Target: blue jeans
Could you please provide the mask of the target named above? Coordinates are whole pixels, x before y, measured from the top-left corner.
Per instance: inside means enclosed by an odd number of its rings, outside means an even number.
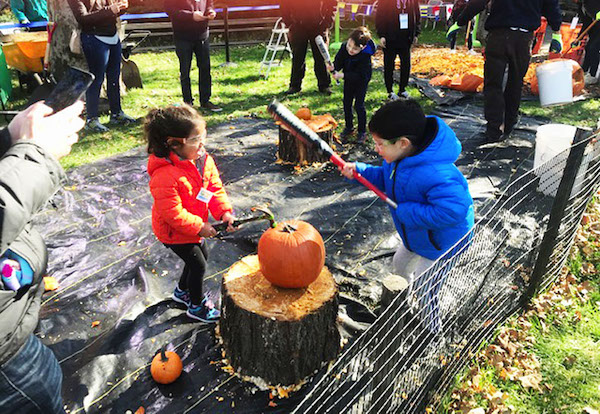
[[[100,92],[103,81],[106,73],[107,83],[107,92],[111,114],[117,114],[121,112],[119,81],[121,68],[121,42],[111,46],[99,40],[93,35],[81,33],[81,38],[82,48],[90,71],[95,77],[94,81],[86,92],[86,99],[87,119],[97,118]]]
[[[26,414],[30,413],[51,414],[65,413],[61,396],[62,372],[58,362],[52,351],[41,342],[38,338],[31,334],[23,348],[0,368],[0,413],[15,413]]]

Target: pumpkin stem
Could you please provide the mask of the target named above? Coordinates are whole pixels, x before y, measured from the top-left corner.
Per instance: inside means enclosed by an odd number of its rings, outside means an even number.
[[[166,349],[164,346],[160,351],[161,355],[161,361],[165,362],[168,361],[168,358],[165,353]]]
[[[283,225],[283,231],[291,234],[297,231],[297,227],[294,226],[286,222],[284,222]]]

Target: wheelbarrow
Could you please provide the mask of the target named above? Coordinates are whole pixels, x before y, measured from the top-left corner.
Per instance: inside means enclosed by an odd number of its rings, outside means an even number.
[[[143,88],[143,84],[139,69],[136,63],[129,59],[133,50],[137,48],[152,32],[148,30],[133,30],[126,35],[122,41],[122,70],[121,68],[122,79],[127,89],[138,88]],[[135,41],[126,41],[135,34],[137,38],[141,36],[141,40]]]

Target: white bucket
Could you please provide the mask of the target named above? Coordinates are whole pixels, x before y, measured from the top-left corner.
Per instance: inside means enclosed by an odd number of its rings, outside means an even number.
[[[536,173],[540,178],[538,190],[548,196],[555,196],[566,164],[568,152],[564,153],[572,144],[576,129],[574,126],[559,124],[549,124],[541,126],[537,129],[534,162],[534,170],[542,166]],[[543,164],[552,159],[563,152],[560,158],[552,161],[552,166],[544,167]]]
[[[539,94],[541,106],[555,105],[573,102],[572,66],[571,60],[557,60],[555,61],[549,61],[537,67],[536,72],[539,88]]]

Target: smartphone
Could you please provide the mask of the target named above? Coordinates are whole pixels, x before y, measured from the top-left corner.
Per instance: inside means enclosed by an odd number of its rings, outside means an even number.
[[[94,80],[94,75],[86,71],[73,67],[69,67],[68,71],[56,85],[50,94],[45,100],[45,104],[53,109],[55,113],[60,111],[70,106],[79,100]]]

